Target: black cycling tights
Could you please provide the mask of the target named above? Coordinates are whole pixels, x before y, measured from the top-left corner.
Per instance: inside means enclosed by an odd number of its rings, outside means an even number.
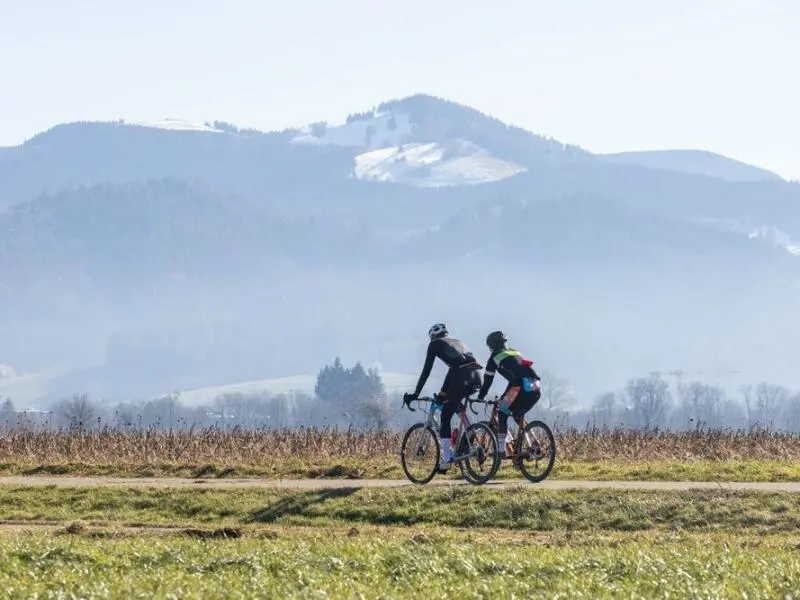
[[[511,406],[511,416],[513,416],[518,426],[525,415],[536,404],[540,398],[540,392],[527,392],[521,391]],[[503,436],[507,433],[508,421],[509,416],[501,411],[498,416],[498,435]]]
[[[470,369],[465,373],[455,370],[451,370],[446,377],[442,391],[445,395],[441,416],[440,436],[442,439],[451,437],[451,422],[452,418],[457,411],[463,400],[479,389],[481,381],[478,371],[474,369]]]
[[[454,397],[450,398],[443,404],[441,412],[441,417],[440,436],[442,439],[451,437],[451,421],[458,409],[464,397]]]

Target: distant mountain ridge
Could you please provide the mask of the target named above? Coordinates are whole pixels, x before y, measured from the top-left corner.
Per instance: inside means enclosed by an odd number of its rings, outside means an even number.
[[[733,182],[754,181],[784,181],[779,175],[773,172],[757,167],[711,152],[700,150],[659,150],[655,151],[627,152],[602,155],[603,159],[612,162],[632,164],[651,168],[709,176]]]
[[[791,375],[800,346],[782,334],[800,326],[793,305],[800,282],[800,185],[771,178],[744,181],[639,164],[629,156],[617,160],[539,136],[452,102],[420,94],[348,116],[344,124],[262,133],[223,123],[83,123],[58,126],[17,147],[0,149],[0,331],[0,361],[19,373],[54,366],[93,367],[80,372],[103,380],[95,387],[110,397],[213,386],[313,372],[337,353],[348,360],[380,361],[396,372],[414,372],[429,321],[457,323],[463,337],[481,341],[489,328],[508,327],[517,342],[568,374],[578,388],[593,392],[659,365],[709,361],[741,362]],[[506,309],[495,311],[499,298],[508,298]]]

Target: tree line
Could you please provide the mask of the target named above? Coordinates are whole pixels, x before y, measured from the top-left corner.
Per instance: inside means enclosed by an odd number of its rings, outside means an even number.
[[[126,402],[111,404],[90,398],[88,394],[78,394],[59,400],[44,410],[18,411],[10,398],[0,398],[0,429],[33,427],[87,431],[108,428],[127,430],[155,429],[178,430],[213,427],[234,428],[324,427],[370,429],[403,428],[419,417],[402,409],[401,393],[388,394],[378,371],[364,368],[359,362],[348,368],[337,358],[319,371],[313,394],[298,392],[276,394],[268,392],[222,394],[206,405],[189,405],[182,401],[180,392],[143,402]],[[629,380],[623,389],[598,395],[589,405],[578,406],[568,380],[545,370],[542,374],[542,398],[529,416],[545,420],[556,428],[626,428],[646,430],[733,429],[761,428],[779,431],[800,432],[800,394],[767,382],[743,386],[732,396],[719,387],[696,381],[671,387],[658,373]]]

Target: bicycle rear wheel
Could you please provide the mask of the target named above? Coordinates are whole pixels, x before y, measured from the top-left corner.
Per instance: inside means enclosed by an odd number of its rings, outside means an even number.
[[[431,481],[438,470],[440,450],[439,441],[435,432],[424,423],[418,423],[411,426],[406,432],[403,439],[401,449],[401,464],[407,478],[413,483],[423,485]]]
[[[482,485],[489,481],[496,473],[500,465],[500,459],[497,439],[491,428],[485,423],[479,422],[471,425],[465,432],[460,445],[458,455],[464,454],[468,455],[458,462],[462,475],[466,481],[474,485]]]
[[[554,465],[556,457],[556,445],[553,433],[543,421],[531,421],[519,434],[515,443],[514,464],[530,482],[537,483],[543,481],[550,473]]]

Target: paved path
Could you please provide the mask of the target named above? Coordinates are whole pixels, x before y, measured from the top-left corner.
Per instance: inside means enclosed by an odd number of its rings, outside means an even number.
[[[99,487],[104,486],[194,488],[198,487],[223,489],[230,488],[296,489],[302,490],[356,488],[389,488],[414,487],[406,480],[364,479],[360,480],[328,479],[269,480],[265,479],[206,479],[148,478],[76,477],[68,476],[10,476],[0,478],[0,485],[17,486]],[[683,490],[706,489],[800,492],[800,482],[679,482],[657,481],[605,481],[547,480],[538,484],[531,484],[519,479],[503,481],[493,481],[485,485],[492,488],[524,487],[530,489],[566,490],[571,489],[661,490]],[[427,487],[467,485],[464,481],[439,479],[430,483]]]

